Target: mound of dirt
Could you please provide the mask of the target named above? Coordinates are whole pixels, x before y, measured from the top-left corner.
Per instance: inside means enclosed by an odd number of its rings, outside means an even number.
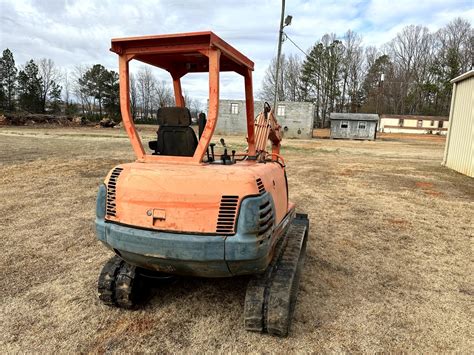
[[[107,118],[103,118],[99,123],[100,127],[108,128],[112,128],[118,124],[112,119],[105,117]]]
[[[0,125],[28,126],[32,125],[43,124],[57,125],[64,126],[85,126],[92,124],[85,117],[79,116],[74,117],[61,115],[45,114],[17,113],[14,114],[7,114],[0,116]]]

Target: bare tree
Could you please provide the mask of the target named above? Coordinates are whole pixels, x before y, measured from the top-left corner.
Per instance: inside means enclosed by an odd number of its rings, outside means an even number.
[[[62,74],[63,93],[63,97],[64,101],[66,104],[70,103],[71,99],[71,87],[70,76],[67,70],[68,69],[65,69]]]
[[[284,64],[284,70],[283,81],[285,97],[285,101],[302,101],[301,84],[301,78],[302,60],[296,55],[290,54]]]
[[[197,118],[199,113],[202,111],[202,104],[200,100],[192,98],[187,92],[184,92],[184,99],[186,107],[190,110],[191,116]]]
[[[362,37],[356,33],[350,30],[348,30],[345,35],[343,40],[344,52],[342,62],[342,85],[341,102],[340,106],[342,111],[348,111],[355,112],[360,105],[358,98],[358,94],[360,89],[362,72],[362,65],[363,59],[362,54],[363,50],[361,45],[362,41]]]
[[[312,47],[301,66],[298,57],[281,57],[282,76],[277,91],[278,100],[312,101],[316,107],[316,121],[325,126],[328,113],[335,111],[357,112],[361,110],[367,112],[382,112],[400,114],[448,114],[451,91],[450,79],[472,68],[474,48],[474,36],[472,27],[469,21],[457,18],[436,33],[432,33],[424,26],[409,25],[404,28],[389,42],[380,48],[362,46],[362,37],[351,30],[347,31],[340,41],[335,34],[326,34]],[[275,93],[275,70],[276,62],[274,58],[267,69],[259,97],[266,100],[272,100]]]
[[[434,58],[432,69],[432,73],[433,77],[428,88],[432,98],[431,103],[432,111],[448,112],[449,109],[452,87],[450,80],[459,75],[473,68],[474,54],[474,30],[469,21],[460,18],[456,18],[435,33],[435,46],[437,54]]]
[[[152,95],[154,94],[156,86],[156,80],[149,67],[148,66],[144,66],[140,68],[137,74],[137,89],[139,106],[141,110],[141,119],[148,119],[151,115],[153,111],[153,104],[154,104]]]
[[[377,58],[378,58],[382,55],[378,49],[374,46],[366,46],[364,50],[365,63],[364,64],[364,74],[367,74],[369,68],[373,66]]]
[[[155,95],[158,107],[164,107],[171,106],[175,105],[173,92],[170,86],[166,81],[162,80],[158,82],[157,81],[155,88]]]
[[[433,53],[433,36],[426,27],[410,25],[403,28],[387,46],[388,52],[395,66],[401,89],[401,96],[399,111],[404,114],[409,113],[414,113],[419,110],[421,101],[420,94],[422,86],[428,79],[430,72],[429,70],[432,63]]]
[[[74,101],[73,96],[74,87],[74,83],[72,79],[72,76],[67,69],[64,69],[61,75],[62,79],[62,85],[63,101],[65,105],[65,111],[66,115],[72,115],[77,113],[77,106]]]
[[[259,94],[259,98],[265,101],[272,102],[275,95],[276,71],[276,58],[273,58],[266,70],[264,78],[262,84],[262,88]],[[279,80],[279,85],[278,92],[277,101],[284,101],[284,97],[283,80]],[[281,66],[280,72],[283,77],[285,71],[284,69],[285,57],[283,53],[280,58]]]
[[[454,62],[452,65],[457,67],[458,71],[457,73],[451,73],[451,75],[458,75],[463,72],[467,71],[473,67],[474,63],[474,30],[469,21],[463,19],[458,17],[449,23],[444,27],[437,31],[436,38],[439,50],[438,56],[442,57],[447,62],[450,60]]]
[[[79,65],[74,68],[74,70],[72,74],[73,78],[73,85],[72,90],[76,99],[80,102],[83,115],[89,115],[93,113],[94,102],[94,98],[91,97],[85,92],[80,84],[81,79],[87,71],[87,66]]]
[[[38,61],[38,74],[41,79],[42,86],[41,89],[41,99],[42,111],[45,112],[46,108],[46,103],[49,95],[55,90],[60,90],[58,83],[61,79],[61,73],[59,69],[55,66],[54,62],[50,59],[43,58]]]
[[[130,82],[130,108],[133,119],[135,120],[137,116],[138,95],[137,90],[137,86],[135,76],[131,72],[129,76]]]
[[[301,78],[302,60],[297,55],[291,54],[287,57],[281,54],[280,63],[280,76],[278,88],[278,94],[277,101],[301,101],[303,98]],[[262,84],[262,89],[259,95],[260,99],[272,102],[275,94],[276,62],[276,57],[271,62],[266,71]]]

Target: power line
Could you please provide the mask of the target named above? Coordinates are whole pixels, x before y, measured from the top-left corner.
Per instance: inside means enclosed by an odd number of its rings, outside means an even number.
[[[285,32],[284,34],[286,39],[287,39],[298,49],[304,54],[307,56],[309,56],[309,54],[307,53],[296,44]]]

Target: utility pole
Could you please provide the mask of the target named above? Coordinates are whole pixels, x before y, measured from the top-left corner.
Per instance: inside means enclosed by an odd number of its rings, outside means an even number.
[[[280,67],[280,63],[281,49],[283,37],[283,28],[291,24],[292,16],[287,16],[285,20],[284,14],[285,12],[285,0],[282,0],[281,20],[280,22],[279,35],[278,48],[276,66],[275,89],[274,101],[273,110],[276,115],[276,108],[278,96],[278,86]]]

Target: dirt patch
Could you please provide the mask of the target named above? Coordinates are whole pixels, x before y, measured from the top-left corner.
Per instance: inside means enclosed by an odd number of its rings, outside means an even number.
[[[474,198],[474,180],[440,166],[444,145],[444,140],[409,140],[365,142],[321,140],[285,140],[283,144],[291,196],[299,211],[308,213],[311,221],[307,258],[290,338],[280,339],[245,332],[242,328],[242,310],[247,278],[211,280],[184,278],[171,285],[154,290],[150,301],[138,311],[117,310],[104,306],[97,300],[96,283],[100,268],[112,254],[96,240],[93,223],[97,186],[114,165],[134,159],[126,134],[118,129],[68,128],[23,128],[1,127],[0,135],[0,206],[3,253],[0,259],[0,283],[4,286],[0,292],[0,348],[6,352],[125,352],[199,353],[204,352],[271,352],[284,353],[307,352],[470,352],[473,347],[472,272],[467,266],[472,257]],[[145,126],[139,128],[146,139],[153,139],[157,127]],[[243,137],[225,137],[226,143],[233,147],[243,147]]]
[[[387,222],[393,225],[400,226],[405,226],[409,225],[409,222],[407,220],[403,219],[398,219],[392,218],[394,219],[387,219]]]
[[[416,182],[416,187],[422,189],[423,192],[428,195],[436,197],[437,197],[443,194],[441,192],[436,190],[434,185],[433,183],[423,182]]]

